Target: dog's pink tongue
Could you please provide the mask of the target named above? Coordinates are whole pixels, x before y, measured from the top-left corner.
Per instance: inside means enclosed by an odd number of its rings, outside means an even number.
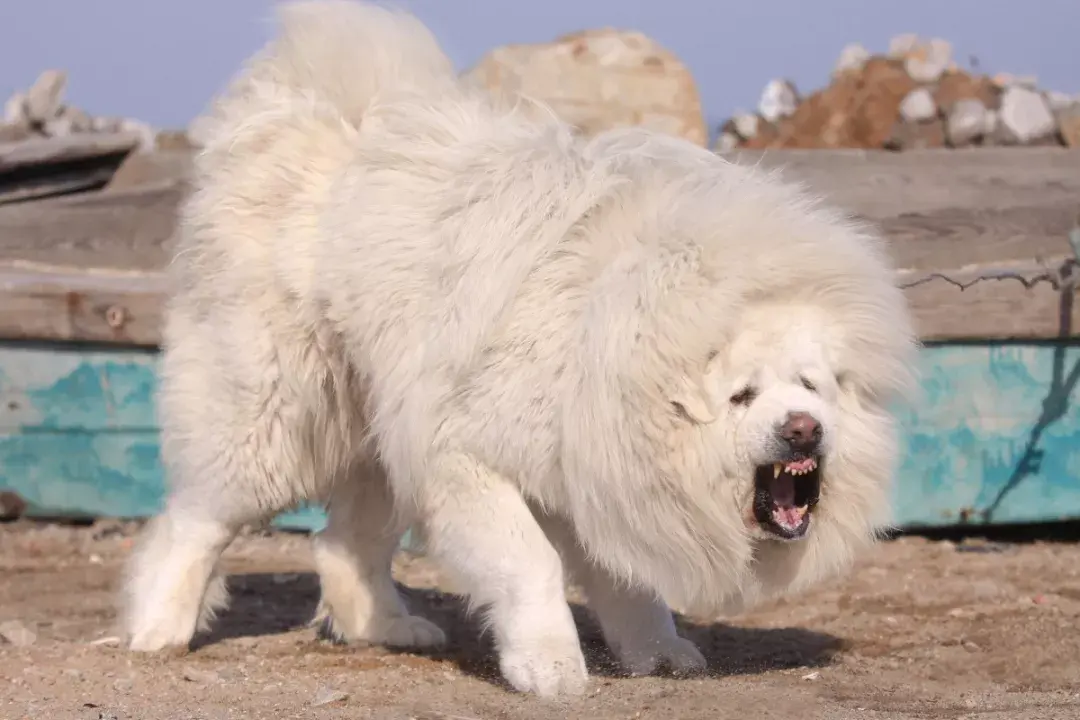
[[[770,489],[774,505],[772,512],[773,520],[777,524],[790,530],[794,530],[802,524],[802,517],[795,508],[795,481],[791,475],[784,473],[772,481]]]
[[[803,515],[798,512],[795,507],[776,507],[773,511],[773,520],[779,525],[790,530],[796,530],[803,523]]]
[[[795,501],[795,482],[793,476],[783,473],[773,480],[770,485],[770,491],[773,501],[777,508],[790,509],[794,507]]]

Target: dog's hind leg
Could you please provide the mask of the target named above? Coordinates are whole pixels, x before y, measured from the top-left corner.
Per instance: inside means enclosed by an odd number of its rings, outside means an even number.
[[[156,651],[170,647],[187,645],[197,631],[208,629],[211,619],[228,603],[224,579],[216,574],[216,565],[220,556],[247,518],[227,517],[215,511],[212,497],[193,497],[191,493],[182,492],[170,497],[164,512],[150,521],[129,560],[124,587],[123,628],[132,651]]]
[[[404,533],[407,520],[394,512],[393,502],[385,475],[378,463],[368,460],[359,463],[336,483],[330,495],[327,527],[314,538],[314,555],[322,590],[319,617],[327,631],[338,640],[349,642],[361,641],[394,647],[432,647],[445,643],[444,632],[432,622],[408,612],[392,579],[390,563]]]
[[[227,601],[224,579],[215,574],[220,555],[245,524],[261,524],[281,511],[318,494],[323,461],[310,447],[312,435],[307,397],[317,398],[318,366],[283,365],[271,335],[255,314],[201,321],[177,310],[169,319],[169,343],[161,365],[162,459],[172,487],[163,512],[149,523],[128,561],[122,597],[122,630],[132,650],[153,651],[189,643],[197,630],[203,630]],[[223,336],[244,352],[222,349]],[[224,335],[221,326],[227,325],[232,335]]]

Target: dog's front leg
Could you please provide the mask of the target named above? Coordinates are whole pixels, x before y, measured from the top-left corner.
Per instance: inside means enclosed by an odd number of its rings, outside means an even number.
[[[558,516],[539,514],[541,525],[561,554],[570,573],[585,591],[589,606],[599,622],[606,642],[625,670],[633,675],[653,674],[662,665],[675,674],[699,673],[706,668],[706,660],[693,642],[678,635],[671,611],[665,602],[649,589],[617,580],[606,570],[588,558],[570,525]]]
[[[561,560],[532,515],[516,486],[464,454],[441,455],[433,464],[433,472],[418,493],[423,533],[428,552],[463,584],[473,605],[485,607],[494,637],[503,676],[515,689],[543,696],[576,695],[586,690],[587,672],[574,622],[566,598]]]

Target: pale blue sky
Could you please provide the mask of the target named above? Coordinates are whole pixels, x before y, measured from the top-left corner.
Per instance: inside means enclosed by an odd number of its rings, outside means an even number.
[[[753,108],[764,84],[773,77],[788,76],[804,91],[823,85],[841,48],[850,41],[860,41],[873,51],[884,51],[892,34],[912,32],[943,37],[953,42],[958,62],[965,67],[973,54],[986,71],[1037,75],[1044,88],[1080,93],[1080,0],[902,0],[775,0],[771,2],[678,0],[400,0],[433,28],[460,70],[472,64],[489,48],[504,43],[545,41],[565,32],[603,25],[640,29],[676,52],[691,67],[700,88],[710,126],[740,107]],[[62,67],[70,72],[68,100],[94,114],[133,116],[161,126],[183,126],[198,112],[240,62],[267,38],[270,0],[0,0],[0,100],[31,81],[45,67]]]

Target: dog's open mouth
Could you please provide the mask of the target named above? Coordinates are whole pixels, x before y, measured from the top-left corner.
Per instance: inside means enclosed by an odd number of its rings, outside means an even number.
[[[762,529],[784,539],[795,539],[803,537],[809,528],[812,512],[819,499],[821,468],[821,459],[816,456],[801,456],[788,461],[759,466],[755,472],[754,516]]]

